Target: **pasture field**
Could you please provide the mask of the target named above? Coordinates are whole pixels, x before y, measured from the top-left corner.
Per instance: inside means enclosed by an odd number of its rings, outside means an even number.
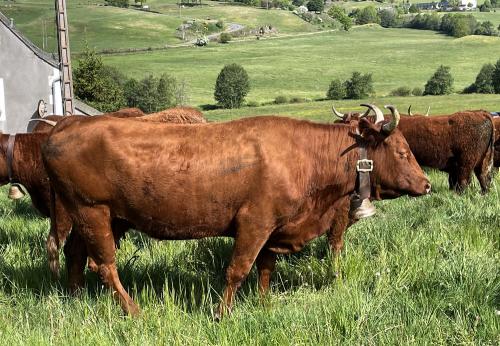
[[[232,42],[228,45],[212,45],[202,48],[192,47],[136,54],[107,56],[103,57],[105,63],[118,67],[132,77],[141,78],[148,74],[160,74],[166,72],[186,81],[190,88],[191,104],[213,104],[213,90],[217,76],[224,65],[230,63],[239,63],[248,71],[251,86],[247,101],[270,102],[277,96],[320,98],[325,97],[330,81],[336,78],[347,79],[353,71],[373,74],[374,86],[377,96],[383,96],[400,86],[423,87],[440,64],[449,65],[455,81],[455,90],[461,90],[473,82],[482,65],[487,62],[496,62],[500,57],[500,37],[470,36],[457,39],[430,31],[406,29],[385,29],[375,25],[354,28],[351,32],[334,32],[274,39]]]
[[[479,195],[477,183],[460,197],[448,190],[446,175],[431,171],[432,195],[420,198],[403,197],[392,201],[375,202],[379,213],[374,217],[357,223],[346,233],[346,244],[341,259],[341,278],[335,278],[336,268],[330,255],[325,237],[313,241],[301,253],[279,257],[270,295],[262,302],[256,292],[256,272],[252,271],[239,293],[233,315],[219,323],[212,322],[212,313],[219,299],[224,280],[224,269],[228,262],[232,239],[209,239],[197,241],[156,241],[135,232],[129,233],[117,253],[119,271],[124,285],[144,310],[136,320],[123,316],[120,309],[92,272],[87,274],[87,286],[78,297],[69,296],[65,286],[65,274],[60,282],[52,280],[47,267],[44,245],[49,221],[38,217],[30,207],[28,198],[16,203],[6,200],[7,188],[0,189],[0,335],[3,345],[62,345],[73,344],[124,345],[155,344],[178,345],[334,345],[431,344],[435,345],[468,344],[498,345],[500,337],[500,180],[497,175],[494,188],[485,196]]]
[[[212,1],[205,1],[207,5],[200,8],[195,7],[182,9],[180,14],[177,5],[172,1],[153,1],[147,2],[153,9],[162,13],[155,13],[136,10],[132,8],[125,9],[109,6],[102,6],[103,0],[92,1],[86,0],[77,2],[71,1],[67,2],[68,16],[70,27],[70,41],[72,53],[80,52],[85,48],[85,39],[90,46],[100,50],[136,48],[144,49],[151,48],[158,48],[183,43],[176,35],[176,28],[186,20],[195,19],[221,19],[226,23],[238,23],[250,28],[271,24],[277,28],[281,34],[316,31],[317,27],[302,20],[289,11],[272,10],[268,11],[259,8],[230,5]],[[33,1],[27,0],[19,0],[15,2],[0,3],[0,10],[8,17],[13,17],[16,25],[30,40],[42,48],[42,22],[46,22],[49,34],[47,51],[52,52],[57,51],[55,36],[54,13],[54,1],[48,0]]]

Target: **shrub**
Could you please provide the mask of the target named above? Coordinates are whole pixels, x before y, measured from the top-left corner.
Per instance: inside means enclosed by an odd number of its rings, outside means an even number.
[[[377,12],[376,8],[374,6],[370,5],[356,12],[356,22],[359,26],[360,25],[371,23],[380,23],[380,19]]]
[[[224,22],[222,20],[218,20],[215,25],[216,25],[216,27],[222,30],[223,28],[224,30]]]
[[[288,98],[286,96],[280,95],[281,96],[277,96],[274,101],[275,104],[283,104],[288,103]]]
[[[328,90],[326,95],[327,99],[337,100],[342,99],[346,97],[346,88],[344,84],[340,79],[336,79],[331,82]]]
[[[307,102],[307,99],[302,97],[293,97],[290,99],[290,103],[302,103]]]
[[[495,93],[500,94],[500,58],[496,63],[495,65],[495,69],[492,78],[492,83],[494,90]]]
[[[129,107],[137,107],[147,113],[153,113],[173,106],[177,104],[177,94],[178,90],[177,81],[172,77],[166,74],[164,74],[158,78],[150,75],[139,81],[131,79],[124,85],[124,93]]]
[[[380,19],[380,26],[388,28],[393,27],[397,27],[401,26],[401,20],[399,15],[397,11],[393,9],[382,9],[384,10],[380,10],[378,14]]]
[[[417,96],[421,96],[423,95],[423,91],[422,88],[418,87],[415,87],[412,91],[412,95]]]
[[[414,4],[413,4],[409,7],[408,12],[411,13],[418,13],[420,12],[416,5]]]
[[[390,95],[393,96],[410,96],[411,94],[411,90],[409,87],[401,86],[403,87],[398,87],[398,88],[392,91],[391,91]]]
[[[105,3],[108,5],[112,6],[125,8],[129,6],[129,0],[105,0]]]
[[[245,97],[248,93],[250,89],[250,85],[248,75],[244,68],[237,64],[230,64],[225,66],[218,75],[215,87],[214,96],[215,100],[224,108],[239,108],[243,103]]]
[[[260,105],[260,103],[256,101],[248,101],[247,104],[248,107],[259,107]]]
[[[493,23],[492,23],[489,21],[485,21],[480,24],[475,31],[475,34],[478,35],[492,36],[496,36],[497,32],[495,30]]]
[[[226,32],[222,33],[221,34],[219,38],[220,43],[229,43],[231,41],[232,37],[230,33],[224,33]]]
[[[322,0],[309,0],[307,4],[307,7],[309,11],[316,12],[322,12],[324,9],[324,1]]]
[[[369,96],[369,94],[373,92],[373,82],[371,74],[367,74],[363,75],[359,72],[353,72],[350,79],[346,80],[344,84],[346,91],[346,98],[351,99],[356,99],[365,98]]]
[[[424,95],[443,95],[452,93],[453,83],[453,78],[450,71],[450,67],[441,65],[427,82],[425,86]]]
[[[329,10],[327,14],[332,18],[336,20],[342,24],[344,30],[347,31],[352,27],[352,19],[346,14],[344,9],[343,8],[339,6],[333,5]]]
[[[73,72],[74,82],[74,88],[75,96],[99,110],[106,112],[114,111],[123,107],[126,103],[121,83],[126,79],[118,70],[104,66],[102,60],[95,51],[86,47],[83,53],[82,58],[78,60],[77,65]]]

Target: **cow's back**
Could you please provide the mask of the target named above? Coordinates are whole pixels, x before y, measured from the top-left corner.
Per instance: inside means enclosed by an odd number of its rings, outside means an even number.
[[[217,235],[206,233],[230,229],[231,220],[239,210],[255,203],[266,203],[265,196],[273,196],[273,205],[269,205],[269,213],[279,202],[274,197],[278,196],[286,202],[295,198],[299,199],[310,185],[309,180],[314,166],[307,164],[309,154],[299,148],[311,138],[299,136],[301,126],[308,127],[297,120],[273,118],[248,119],[226,123],[187,125],[174,125],[146,122],[130,119],[107,119],[78,120],[57,126],[44,149],[47,170],[57,172],[58,178],[66,182],[65,186],[79,186],[75,191],[65,191],[83,203],[110,205],[116,217],[127,219],[152,236],[166,237],[156,233],[158,229],[168,229],[168,238],[197,238],[199,234],[205,236]],[[302,168],[299,172],[297,162]],[[291,137],[296,132],[297,137]]]

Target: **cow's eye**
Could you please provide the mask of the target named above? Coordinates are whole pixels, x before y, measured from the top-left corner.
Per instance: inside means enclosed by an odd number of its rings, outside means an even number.
[[[407,158],[408,156],[408,152],[404,151],[405,152],[399,152],[400,157],[403,158]]]

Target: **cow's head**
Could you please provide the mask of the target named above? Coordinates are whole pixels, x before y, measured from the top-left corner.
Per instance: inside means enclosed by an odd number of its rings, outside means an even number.
[[[431,184],[414,157],[406,140],[397,127],[399,122],[400,116],[396,108],[392,106],[386,106],[391,112],[393,117],[388,121],[384,120],[383,114],[376,106],[369,105],[374,111],[376,115],[376,121],[372,122],[365,118],[360,119],[358,124],[360,135],[359,140],[366,146],[369,159],[373,160],[373,170],[370,175],[372,187],[372,198],[376,199],[389,198],[394,198],[406,194],[413,196],[418,196],[428,194],[431,188]]]

